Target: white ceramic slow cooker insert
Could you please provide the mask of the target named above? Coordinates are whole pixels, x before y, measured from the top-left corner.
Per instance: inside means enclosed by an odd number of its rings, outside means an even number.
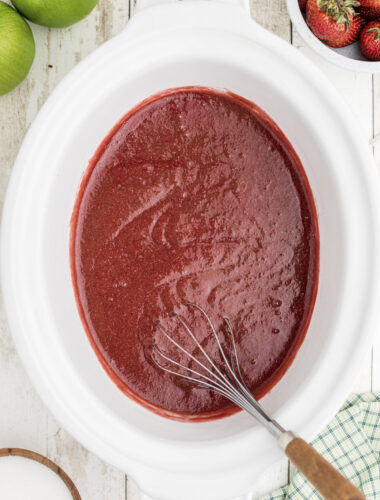
[[[125,30],[78,65],[60,84],[44,106],[27,135],[16,162],[5,204],[2,229],[2,282],[6,312],[19,353],[38,392],[57,418],[84,446],[132,476],[148,496],[164,500],[221,500],[247,494],[259,473],[282,456],[271,436],[248,416],[242,413],[217,421],[193,424],[165,420],[135,403],[120,392],[104,372],[88,342],[76,307],[70,273],[69,250],[70,218],[83,173],[101,140],[123,115],[144,98],[167,88],[194,85],[225,88],[257,103],[274,119],[290,140],[303,163],[315,197],[319,217],[321,250],[319,290],[313,317],[305,340],[290,370],[262,402],[284,427],[292,428],[307,439],[313,437],[332,416],[349,393],[364,354],[368,351],[378,315],[375,307],[379,302],[379,210],[377,180],[370,151],[339,96],[325,77],[295,49],[258,26],[250,18],[244,2],[190,0],[147,6],[136,13]]]

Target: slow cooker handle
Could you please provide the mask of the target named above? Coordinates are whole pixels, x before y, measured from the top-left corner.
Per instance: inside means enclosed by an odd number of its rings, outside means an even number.
[[[139,499],[142,500],[157,500],[150,496],[149,496],[142,492],[140,492]],[[246,500],[251,497],[249,493],[245,495],[240,497],[234,497],[234,499],[232,500]],[[363,499],[359,499],[353,498],[349,500],[361,500]]]
[[[137,0],[135,11],[136,12],[145,8],[165,3],[174,3],[179,1],[177,0]],[[208,0],[211,1],[228,4],[245,9],[249,15],[250,13],[250,9],[249,0]]]
[[[323,496],[327,500],[365,500],[364,494],[345,477],[330,463],[321,456],[313,447],[290,431],[286,431],[280,437],[278,443],[289,459],[296,467]]]

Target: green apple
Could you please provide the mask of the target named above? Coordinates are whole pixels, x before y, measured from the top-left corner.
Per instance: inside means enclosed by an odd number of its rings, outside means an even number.
[[[79,21],[88,15],[93,9],[99,0],[11,0],[13,4],[22,15],[34,23],[54,28],[61,28],[69,26]]]
[[[13,8],[1,1],[0,2],[0,95],[6,94],[17,86],[24,80],[28,73],[33,62],[35,54],[35,45],[33,35],[31,29],[25,21]]]

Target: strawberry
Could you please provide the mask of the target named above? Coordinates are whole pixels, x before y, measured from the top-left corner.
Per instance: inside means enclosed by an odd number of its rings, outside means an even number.
[[[353,19],[349,29],[337,40],[333,41],[326,41],[325,43],[331,47],[338,48],[346,46],[358,40],[360,36],[361,31],[366,22],[361,15],[357,14],[353,18]]]
[[[371,60],[378,61],[380,60],[380,20],[376,20],[368,23],[363,29],[360,36],[360,40],[362,52],[364,56]]]
[[[305,12],[306,8],[307,0],[298,0],[299,5],[301,12]]]
[[[360,13],[365,19],[372,20],[379,18],[380,18],[380,0],[360,0],[360,6],[359,11]]]
[[[322,40],[331,42],[339,40],[346,32],[350,28],[353,18],[356,13],[353,7],[359,7],[360,3],[356,0],[308,0],[306,8],[306,21],[310,28],[317,37]]]

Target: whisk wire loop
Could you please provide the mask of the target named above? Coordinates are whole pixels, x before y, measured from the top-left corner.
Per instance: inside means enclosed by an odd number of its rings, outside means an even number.
[[[156,320],[156,325],[165,338],[190,360],[200,367],[202,371],[197,370],[179,362],[161,350],[153,340],[152,345],[152,359],[155,365],[167,373],[184,379],[194,384],[198,388],[210,390],[228,399],[265,425],[277,439],[285,430],[275,421],[270,418],[251,393],[245,382],[241,372],[235,339],[231,322],[227,316],[223,318],[227,327],[225,336],[229,343],[230,359],[229,361],[217,332],[210,318],[203,308],[189,301],[185,306],[197,309],[202,314],[211,330],[212,337],[216,342],[224,370],[222,370],[206,351],[186,322],[179,314],[173,312],[173,317],[180,323],[206,361],[202,362],[172,337],[163,327],[160,322]],[[168,366],[159,361],[159,359],[170,365]]]
[[[231,400],[228,390],[232,392],[236,400],[241,401],[239,402],[233,401],[239,406],[244,403],[244,400],[236,389],[226,377],[221,372],[205,351],[186,323],[179,315],[175,314],[173,316],[182,324],[187,332],[191,337],[195,344],[200,350],[212,367],[217,373],[214,372],[203,363],[202,363],[171,337],[165,330],[159,322],[156,323],[160,330],[169,341],[203,369],[207,371],[214,379],[209,379],[211,385],[209,388],[215,391],[223,389],[225,391],[223,395]],[[156,352],[167,361],[185,370],[191,371],[199,377],[203,378],[202,374],[191,369],[187,366],[181,364],[166,355],[155,345],[155,352]],[[188,381],[195,382],[192,378],[179,372],[170,371],[174,375],[187,379]],[[195,379],[196,384],[199,382],[204,384],[202,380]],[[162,365],[159,366],[166,371],[169,371],[162,366]],[[156,358],[152,360],[158,365]]]

